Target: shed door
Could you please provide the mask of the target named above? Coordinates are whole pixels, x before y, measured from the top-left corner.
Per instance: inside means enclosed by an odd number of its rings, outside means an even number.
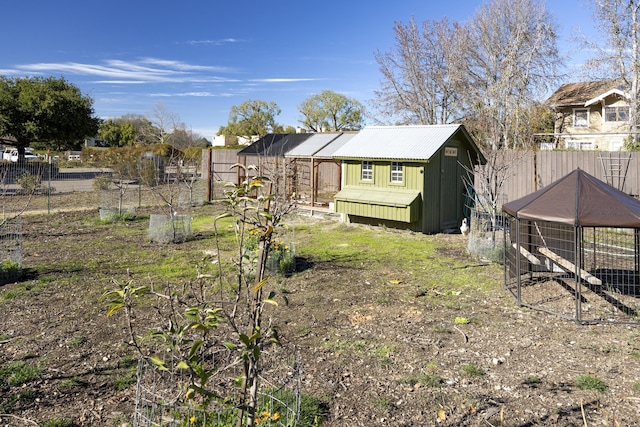
[[[458,172],[458,155],[459,147],[457,146],[446,146],[441,152],[441,165],[440,212],[440,226],[441,230],[452,228],[456,228],[458,225],[459,193],[458,188],[460,179]]]

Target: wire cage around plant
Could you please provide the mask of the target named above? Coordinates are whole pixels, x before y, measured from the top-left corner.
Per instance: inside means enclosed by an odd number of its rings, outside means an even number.
[[[271,245],[266,267],[271,273],[289,274],[295,271],[295,227],[291,224],[286,224],[278,228],[272,239]]]
[[[193,236],[192,227],[192,217],[189,215],[172,215],[150,214],[149,231],[149,237],[152,242],[161,243],[180,243],[188,240]]]
[[[10,218],[0,222],[0,283],[5,283],[9,281],[14,280],[21,275],[22,271],[23,256],[22,247],[23,238],[22,229],[22,217],[18,216],[14,218]]]
[[[101,206],[99,210],[100,219],[103,221],[113,221],[117,219],[129,219],[135,217],[136,213],[136,208],[139,204],[138,189],[136,185],[123,185],[123,187],[118,189],[103,189],[100,191],[101,199]]]
[[[219,373],[208,382],[219,389],[213,390],[220,396],[224,396],[227,400],[215,400],[204,409],[194,404],[195,400],[185,398],[185,386],[188,380],[186,373],[177,375],[169,371],[162,371],[146,360],[141,360],[138,365],[135,409],[133,423],[134,427],[168,426],[210,427],[235,426],[237,419],[237,393],[240,388],[233,389],[239,372],[235,369],[220,369]],[[297,348],[286,348],[280,347],[261,354],[260,388],[258,394],[258,403],[256,415],[256,425],[275,426],[298,426],[301,418],[301,393],[300,356]],[[221,367],[228,365],[226,360],[217,360],[213,356],[208,362],[215,365],[219,363]]]
[[[502,231],[506,225],[505,216],[500,212],[496,212],[492,213],[476,209],[469,209],[469,231],[468,250],[471,256],[488,261],[502,262],[503,256],[503,239],[504,235]]]

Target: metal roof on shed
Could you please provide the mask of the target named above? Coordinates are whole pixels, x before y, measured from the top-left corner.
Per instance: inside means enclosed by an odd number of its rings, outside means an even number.
[[[465,128],[459,124],[452,124],[448,125],[390,126],[378,126],[366,127],[332,155],[337,158],[401,159],[406,160],[428,160],[457,132]],[[464,130],[465,138],[475,144]]]
[[[311,136],[311,134],[268,134],[256,141],[252,144],[238,152],[238,156],[254,155],[282,157],[288,152],[299,145]]]
[[[313,156],[332,141],[341,135],[341,133],[317,133],[312,135],[302,143],[286,153],[286,157],[309,157]]]
[[[352,139],[359,133],[355,132],[347,132],[349,133],[344,133],[334,140],[329,144],[315,154],[316,157],[321,157],[328,158],[333,157],[334,153]]]

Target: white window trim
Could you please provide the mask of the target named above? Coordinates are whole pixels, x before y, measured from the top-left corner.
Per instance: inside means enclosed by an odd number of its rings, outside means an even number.
[[[612,151],[623,151],[624,149],[624,141],[621,139],[617,140],[610,140],[609,143],[609,150]]]
[[[373,179],[373,162],[369,161],[362,161],[361,166],[361,180],[364,181],[372,181]],[[369,177],[365,179],[365,172],[368,172]],[[369,168],[365,169],[365,165],[369,166]]]
[[[391,162],[391,169],[390,182],[395,183],[403,183],[404,175],[403,170],[404,172],[404,168],[402,162]],[[399,165],[400,169],[398,170],[394,170],[394,165]]]
[[[604,105],[603,107],[602,114],[603,122],[606,123],[628,123],[629,115],[629,106],[625,105]],[[617,110],[621,108],[626,108],[627,110],[627,120],[623,121],[619,120],[612,121],[608,121],[606,118],[606,112],[607,108],[612,108],[616,109],[616,119],[618,116],[618,112]]]
[[[591,140],[580,140],[570,139],[565,141],[565,148],[568,149],[572,149],[581,151],[584,150],[594,150],[595,148],[595,141]],[[585,148],[587,145],[591,146],[589,148]]]
[[[573,123],[572,123],[574,128],[588,128],[590,123],[590,110],[587,108],[574,108],[572,117]],[[585,112],[585,110],[587,114],[586,121],[586,125],[582,126],[583,125],[576,125],[576,113],[579,112]]]

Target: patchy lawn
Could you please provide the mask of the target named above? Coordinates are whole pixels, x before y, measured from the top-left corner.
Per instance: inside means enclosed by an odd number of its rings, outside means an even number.
[[[303,391],[324,401],[328,412],[324,426],[437,425],[448,426],[635,425],[640,418],[640,347],[638,327],[625,325],[583,326],[516,306],[512,297],[502,287],[502,267],[479,262],[466,255],[466,239],[460,235],[424,235],[302,217],[291,220],[299,270],[290,277],[273,277],[271,285],[289,300],[268,313],[280,328],[283,341],[299,345],[302,354]],[[120,316],[106,317],[106,305],[97,301],[105,290],[113,287],[112,280],[187,280],[195,274],[191,263],[213,246],[212,227],[203,215],[213,215],[214,206],[198,208],[195,239],[179,245],[156,245],[147,239],[148,217],[115,224],[100,224],[97,211],[24,217],[24,280],[0,286],[0,425],[19,426],[66,420],[73,425],[115,425],[131,422],[135,401],[135,354],[128,345],[124,322]]]

